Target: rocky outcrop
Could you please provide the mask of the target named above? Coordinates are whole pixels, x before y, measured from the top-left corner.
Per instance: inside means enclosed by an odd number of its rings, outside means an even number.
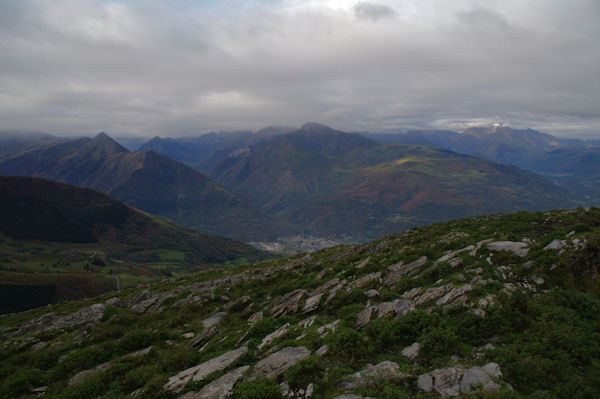
[[[391,272],[387,274],[384,280],[384,284],[389,286],[394,284],[400,280],[403,276],[410,273],[420,267],[424,265],[427,261],[427,257],[423,256],[415,261],[410,263],[406,265],[402,262],[389,266],[388,269]]]
[[[375,365],[367,364],[366,368],[354,374],[350,375],[348,379],[340,384],[341,388],[346,389],[355,389],[366,384],[370,378],[380,378],[387,379],[400,378],[405,375],[401,372],[397,363],[389,361],[383,361]]]
[[[319,292],[319,294],[309,297],[306,301],[303,309],[303,313],[306,314],[311,312],[317,309],[320,303],[323,294]]]
[[[250,366],[243,366],[228,373],[204,386],[199,392],[189,392],[184,395],[179,397],[179,399],[223,399],[229,397],[234,386],[245,374],[249,370]]]
[[[307,296],[307,291],[303,289],[298,289],[280,297],[274,301],[271,307],[271,313],[273,317],[277,317],[282,316],[288,314],[295,314],[298,310],[299,302]]]
[[[221,331],[220,330],[213,326],[214,327],[206,328],[191,340],[188,344],[191,347],[195,347],[207,341],[215,335],[219,333]]]
[[[509,251],[520,257],[524,257],[528,255],[529,251],[527,247],[528,243],[523,242],[503,241],[498,241],[496,242],[492,242],[487,244],[488,250],[497,252],[500,251]]]
[[[141,314],[148,312],[154,312],[159,310],[162,303],[166,298],[162,295],[158,294],[154,294],[147,290],[146,290],[130,300],[128,307],[130,310],[136,313]]]
[[[210,328],[216,325],[217,324],[227,316],[227,312],[219,312],[203,320],[202,321],[203,327],[206,329]]]
[[[99,321],[102,317],[106,309],[105,305],[98,303],[90,306],[70,315],[54,319],[50,324],[45,327],[46,330],[52,330],[64,328],[69,328],[79,326],[85,324],[93,324]]]
[[[381,276],[381,272],[374,272],[361,277],[353,281],[349,284],[348,285],[347,289],[350,290],[354,288],[358,288],[362,287],[372,281],[378,280]]]
[[[296,364],[310,355],[311,351],[305,347],[286,347],[272,354],[268,357],[258,362],[254,367],[252,374],[257,377],[270,378],[275,378]]]
[[[492,378],[501,378],[502,374],[497,363],[489,363],[482,367],[474,366],[468,369],[459,366],[437,369],[425,374],[419,376],[417,382],[418,388],[424,392],[430,392],[434,391],[444,397],[453,396],[457,396],[461,393],[470,393],[478,389],[486,391],[492,391],[500,389],[501,385],[493,381]]]
[[[223,370],[236,363],[240,359],[248,353],[248,347],[242,347],[237,349],[227,352],[199,365],[189,368],[169,378],[168,382],[164,385],[163,389],[178,392],[190,381],[200,381],[214,372]]]
[[[257,350],[260,351],[278,338],[284,335],[288,332],[290,327],[290,323],[286,323],[275,331],[269,334],[263,338],[262,342],[258,345]]]

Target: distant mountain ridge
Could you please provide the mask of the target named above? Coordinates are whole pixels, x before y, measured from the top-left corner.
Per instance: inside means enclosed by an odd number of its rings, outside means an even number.
[[[94,139],[83,138],[28,151],[0,162],[0,173],[6,175],[35,176],[63,182],[68,184],[100,190],[141,210],[166,217],[186,227],[191,227],[207,233],[224,235],[239,239],[274,238],[285,234],[289,231],[295,232],[295,227],[275,220],[250,204],[241,197],[229,192],[199,172],[178,162],[150,151],[132,153],[101,132]]]
[[[484,127],[470,128],[461,133],[449,131],[411,131],[399,134],[365,134],[366,136],[382,142],[391,142],[435,146],[461,154],[473,155],[484,159],[513,165],[542,175],[558,185],[567,189],[577,196],[584,204],[597,205],[600,197],[600,147],[594,140],[563,139],[531,129],[517,130],[504,125]]]
[[[570,206],[576,204],[566,193],[537,175],[506,165],[492,164],[483,160],[427,147],[395,144],[383,144],[359,135],[342,132],[323,125],[308,123],[295,132],[275,137],[234,153],[214,166],[209,175],[229,189],[244,196],[268,213],[309,228],[314,234],[341,235],[369,238],[419,225],[452,218],[492,213]]]

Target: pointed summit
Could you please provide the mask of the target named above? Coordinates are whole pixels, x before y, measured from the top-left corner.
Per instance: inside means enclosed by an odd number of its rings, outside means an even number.
[[[88,145],[96,150],[101,150],[105,154],[118,153],[125,152],[129,152],[126,148],[122,146],[113,139],[107,134],[105,132],[100,132]]]
[[[299,129],[301,132],[320,133],[328,132],[329,133],[335,132],[335,130],[328,126],[323,124],[312,122],[307,122]]]

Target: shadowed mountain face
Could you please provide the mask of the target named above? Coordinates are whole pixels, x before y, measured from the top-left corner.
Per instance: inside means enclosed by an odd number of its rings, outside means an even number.
[[[93,188],[109,194],[135,207],[147,212],[167,217],[179,224],[213,234],[219,234],[240,239],[273,238],[294,230],[294,226],[290,226],[275,220],[262,212],[237,195],[231,193],[194,169],[150,151],[130,153],[103,132],[93,139],[84,138],[29,151],[0,162],[0,174],[42,177],[78,186]]]
[[[317,234],[349,236],[364,239],[422,224],[459,217],[519,210],[537,210],[574,205],[565,192],[539,176],[507,165],[493,164],[483,160],[422,146],[377,143],[360,135],[344,133],[318,124],[307,124],[296,132],[248,147],[246,151],[234,154],[217,165],[209,175],[229,189],[242,195],[271,214],[308,227]]]
[[[221,263],[241,257],[262,258],[262,254],[251,246],[225,238],[207,235],[191,230],[184,229],[169,221],[143,213],[95,190],[80,188],[44,179],[12,176],[10,177],[0,176],[0,232],[14,239],[32,239],[46,241],[69,243],[97,243],[98,247],[127,258],[136,259],[136,251],[155,249],[175,250],[184,252],[188,263]]]
[[[570,191],[584,204],[597,205],[600,197],[600,147],[593,141],[562,139],[530,129],[522,130],[515,130],[508,127],[482,127],[468,129],[462,134],[449,131],[411,131],[404,134],[367,134],[367,136],[382,142],[390,142],[436,146],[462,154],[471,155],[494,161],[513,165],[542,175],[554,183]]]

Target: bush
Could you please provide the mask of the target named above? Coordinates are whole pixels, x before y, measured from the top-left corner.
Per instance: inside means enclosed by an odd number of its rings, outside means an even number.
[[[269,379],[256,379],[258,380],[242,382],[236,385],[233,391],[233,397],[237,399],[282,399],[283,397],[279,386],[276,381]]]

